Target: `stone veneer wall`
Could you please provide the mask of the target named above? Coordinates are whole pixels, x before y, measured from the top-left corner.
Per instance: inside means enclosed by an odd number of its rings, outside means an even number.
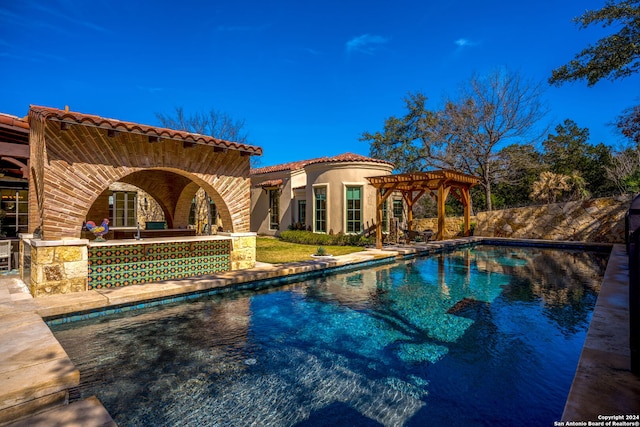
[[[461,234],[463,229],[464,219],[463,217],[447,217],[445,220],[445,225],[444,238],[449,239],[457,236]],[[438,229],[438,218],[421,218],[419,219],[414,219],[413,224],[414,224],[413,229],[417,231],[432,230],[435,234]],[[477,221],[476,217],[470,217],[470,224],[474,225]]]
[[[471,219],[471,224],[476,223],[474,235],[488,237],[499,237],[577,241],[605,243],[624,243],[624,216],[630,205],[632,195],[619,196],[586,200],[510,209],[479,213]],[[445,238],[453,238],[462,231],[463,218],[458,217],[446,218]],[[414,228],[420,231],[427,229],[437,230],[437,218],[414,219]]]
[[[233,245],[231,253],[231,270],[238,270],[247,269],[255,267],[256,261],[256,233],[218,233],[221,235],[230,235],[232,238],[232,243]]]
[[[30,244],[31,260],[29,286],[31,294],[35,297],[57,294],[64,294],[74,292],[79,292],[87,290],[88,255],[87,248],[88,241],[84,239],[72,239],[74,240],[56,241],[29,240],[30,243],[22,241],[22,244]]]

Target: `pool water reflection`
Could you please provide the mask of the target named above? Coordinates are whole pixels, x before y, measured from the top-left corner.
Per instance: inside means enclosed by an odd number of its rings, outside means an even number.
[[[55,334],[81,372],[81,384],[73,398],[97,395],[119,425],[278,425],[500,425],[505,424],[548,425],[560,419],[598,293],[608,254],[534,248],[478,246],[431,257],[325,277],[267,291],[227,294],[52,327]]]

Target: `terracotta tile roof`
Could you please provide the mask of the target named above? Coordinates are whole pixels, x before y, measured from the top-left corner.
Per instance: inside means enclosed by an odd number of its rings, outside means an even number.
[[[122,132],[134,133],[148,136],[189,142],[197,144],[202,144],[227,149],[241,151],[253,155],[262,155],[262,148],[257,146],[227,141],[209,136],[181,131],[122,121],[115,119],[105,118],[98,116],[39,106],[30,106],[30,115],[43,118],[45,120],[51,120],[100,128]]]
[[[0,142],[12,144],[16,144],[26,146],[26,153],[17,157],[28,157],[29,155],[28,151],[29,137],[29,125],[27,121],[11,115],[0,113]],[[10,156],[15,158],[15,155]]]
[[[271,166],[256,168],[251,170],[251,175],[257,175],[281,171],[286,171],[288,170],[293,171],[301,169],[311,164],[322,163],[362,162],[370,162],[390,165],[393,166],[393,164],[387,161],[364,156],[352,153],[344,153],[339,155],[331,157],[324,157],[306,160],[287,163]]]
[[[24,130],[28,133],[29,131],[29,125],[27,120],[24,120],[15,116],[3,113],[0,113],[0,124],[7,126]]]
[[[269,187],[277,187],[282,185],[284,180],[280,179],[273,179],[271,180],[266,180],[256,184],[252,186],[255,187],[264,187],[262,188]]]

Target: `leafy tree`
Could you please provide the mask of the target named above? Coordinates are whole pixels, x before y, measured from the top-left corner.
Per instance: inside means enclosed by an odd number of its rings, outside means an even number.
[[[484,190],[487,210],[492,210],[491,187],[499,172],[493,168],[497,160],[497,150],[500,145],[512,141],[528,140],[534,125],[547,113],[540,100],[541,86],[523,80],[519,74],[505,70],[495,72],[485,77],[473,76],[468,85],[455,100],[447,100],[442,111],[431,111],[426,108],[427,97],[420,93],[410,94],[405,100],[407,112],[402,118],[391,117],[385,121],[384,131],[373,134],[365,132],[360,140],[371,142],[370,153],[372,157],[384,158],[395,163],[400,171],[421,171],[430,168],[447,168],[478,176]]]
[[[633,141],[640,149],[640,104],[625,110],[622,115],[618,119],[616,125],[623,135]]]
[[[558,174],[548,171],[541,173],[538,181],[533,183],[532,191],[530,195],[531,199],[548,203],[555,203],[558,197],[562,195],[565,192],[571,190],[571,186],[568,175]]]
[[[624,0],[616,2],[612,0],[608,0],[603,8],[598,10],[588,10],[582,15],[574,19],[581,29],[586,28],[593,24],[601,24],[605,27],[615,24],[620,26],[619,31],[599,40],[595,45],[591,45],[584,49],[570,62],[552,71],[549,83],[558,85],[568,81],[586,79],[590,87],[605,77],[612,80],[626,77],[640,70],[640,0]]]
[[[567,119],[555,128],[556,134],[550,134],[543,143],[544,152],[543,159],[549,170],[555,173],[570,176],[576,176],[575,171],[579,174],[585,185],[585,190],[596,195],[601,195],[609,193],[614,190],[614,183],[606,178],[606,168],[611,165],[611,149],[605,145],[601,143],[596,146],[589,144],[589,128],[579,128],[574,121]]]
[[[529,195],[533,184],[538,178],[544,167],[542,162],[541,155],[533,144],[512,144],[499,151],[498,156],[498,160],[494,168],[497,172],[497,178],[494,187],[492,205],[496,208],[502,208],[527,205],[530,202]]]

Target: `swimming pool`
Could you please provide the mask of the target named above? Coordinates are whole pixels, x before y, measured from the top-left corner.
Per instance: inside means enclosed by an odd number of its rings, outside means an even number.
[[[71,394],[73,399],[97,395],[120,426],[165,425],[267,425],[282,426],[343,425],[549,425],[561,418],[609,254],[554,249],[488,246],[481,245],[408,261],[329,276],[259,292],[237,292],[51,327],[81,374],[81,386]]]

